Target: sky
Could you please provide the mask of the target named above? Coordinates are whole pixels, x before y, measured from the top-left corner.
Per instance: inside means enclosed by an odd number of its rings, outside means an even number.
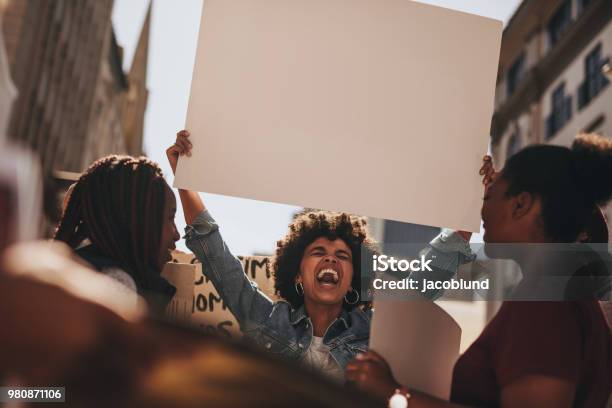
[[[174,141],[176,133],[184,127],[186,115],[203,0],[153,0],[152,21],[149,56],[147,85],[149,89],[149,99],[145,119],[144,150],[149,157],[160,164],[169,183],[172,184],[173,178],[164,152]],[[202,194],[205,204],[220,226],[228,246],[236,255],[248,255],[256,253],[273,253],[276,243],[286,232],[291,216],[300,208],[291,206],[209,194]],[[118,43],[124,48],[124,69],[129,70],[149,0],[115,0],[112,19]],[[521,0],[421,0],[421,2],[497,19],[507,23]],[[182,233],[185,224],[179,204],[176,219],[177,226]],[[181,249],[186,249],[182,240],[176,245]]]

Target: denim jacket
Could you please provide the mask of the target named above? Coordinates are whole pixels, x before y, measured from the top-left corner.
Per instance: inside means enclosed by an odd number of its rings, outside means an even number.
[[[310,346],[313,335],[312,323],[303,306],[295,310],[288,302],[281,301],[274,302],[257,288],[256,284],[248,279],[239,260],[232,254],[221,236],[218,226],[206,209],[197,216],[192,225],[186,227],[186,244],[202,264],[203,273],[209,278],[227,306],[238,322],[245,338],[275,354],[290,360],[299,360]],[[327,328],[322,342],[329,347],[331,355],[342,369],[359,353],[368,349],[372,310],[364,311],[356,307],[349,311],[343,309],[340,316]],[[424,251],[428,259],[434,255],[432,265],[436,274],[436,279],[450,279],[456,270],[458,258],[462,262],[468,261],[470,257],[469,247],[457,234],[446,231],[434,239]],[[466,254],[458,257],[456,252],[442,252],[444,248]],[[429,297],[435,297],[439,293],[429,293]]]

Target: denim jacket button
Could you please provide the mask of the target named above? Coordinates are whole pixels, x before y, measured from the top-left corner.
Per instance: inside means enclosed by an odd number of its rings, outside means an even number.
[[[300,349],[304,347],[302,343],[299,343],[298,346]]]
[[[265,348],[268,349],[270,349],[272,345],[270,342],[269,342],[265,344]]]

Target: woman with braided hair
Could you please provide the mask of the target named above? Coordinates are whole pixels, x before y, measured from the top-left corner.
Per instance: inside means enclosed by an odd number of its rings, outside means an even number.
[[[55,239],[66,243],[98,270],[116,279],[128,290],[136,291],[145,298],[153,315],[161,315],[176,289],[160,276],[163,265],[171,259],[171,253],[179,236],[174,221],[176,202],[173,192],[163,177],[161,170],[157,164],[143,157],[139,158],[112,155],[98,160],[87,169],[71,189],[62,218],[55,231]]]

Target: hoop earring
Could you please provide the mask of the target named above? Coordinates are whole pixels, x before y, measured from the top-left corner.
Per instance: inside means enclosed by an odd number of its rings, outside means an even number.
[[[294,284],[295,290],[299,296],[303,296],[304,292],[303,284],[301,282],[297,282]]]
[[[350,305],[353,305],[358,303],[360,299],[360,296],[358,292],[353,288],[351,291],[352,292],[348,292],[344,297],[345,302]],[[355,295],[355,300],[353,301],[349,301],[347,297],[347,296],[349,293],[354,293]]]

